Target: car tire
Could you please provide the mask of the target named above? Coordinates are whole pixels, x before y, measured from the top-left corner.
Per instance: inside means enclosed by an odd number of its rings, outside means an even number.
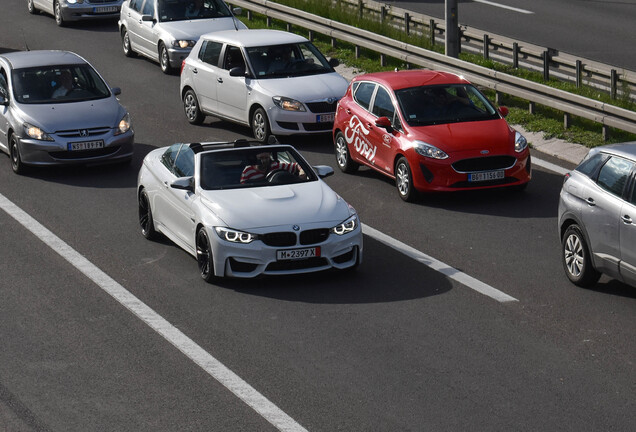
[[[395,180],[398,193],[401,199],[408,202],[412,202],[416,200],[418,196],[418,194],[413,185],[412,173],[408,162],[406,158],[400,157],[396,164],[395,173],[396,178]]]
[[[170,64],[169,54],[166,47],[164,43],[159,43],[159,59],[160,67],[163,73],[168,75],[173,73],[173,69]]]
[[[209,239],[205,227],[200,227],[196,236],[196,252],[199,271],[202,279],[209,283],[213,281],[215,277],[214,272],[213,258]]]
[[[145,238],[149,240],[153,240],[158,237],[158,233],[155,228],[149,199],[146,191],[142,190],[139,195],[139,222],[142,234]]]
[[[590,251],[581,229],[578,225],[575,224],[568,227],[563,236],[562,241],[562,263],[567,276],[571,282],[578,286],[587,287],[594,285],[602,274],[594,268],[592,263]]]
[[[54,15],[56,23],[59,27],[64,27],[65,23],[62,14],[62,9],[59,1],[57,0],[54,3]]]
[[[9,151],[11,162],[12,170],[17,174],[21,175],[26,173],[27,169],[25,165],[23,164],[20,153],[19,148],[18,140],[16,136],[12,134],[9,141]]]
[[[196,125],[202,124],[206,116],[201,112],[197,97],[195,93],[192,89],[188,89],[184,95],[183,100],[184,111],[187,119],[189,123]]]
[[[347,173],[352,173],[358,170],[359,164],[352,160],[350,154],[346,140],[344,134],[341,132],[337,132],[334,144],[335,155],[338,167],[342,172]]]
[[[259,107],[254,112],[251,118],[250,122],[253,134],[256,140],[262,143],[267,143],[270,133],[269,121],[266,113],[263,108]]]
[[[34,5],[34,0],[28,0],[27,3],[28,12],[31,14],[37,14],[38,12]]]
[[[133,57],[135,56],[135,52],[133,50],[130,41],[129,33],[125,27],[121,30],[122,47],[125,57]]]

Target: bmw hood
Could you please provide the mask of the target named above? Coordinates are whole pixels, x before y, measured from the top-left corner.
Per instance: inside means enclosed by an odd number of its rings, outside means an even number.
[[[248,230],[281,225],[300,225],[318,222],[326,222],[335,225],[347,219],[351,213],[348,204],[322,181],[313,181],[308,183],[212,191],[203,191],[201,199],[204,205],[231,228],[242,230]]]
[[[452,123],[417,127],[413,128],[413,139],[421,140],[437,147],[449,154],[457,152],[489,150],[491,154],[502,154],[509,153],[514,147],[515,132],[509,126],[504,119]]]
[[[292,98],[303,102],[307,102],[329,98],[333,98],[340,99],[344,94],[349,83],[342,76],[335,72],[322,74],[315,75],[258,80],[259,85],[262,89],[263,93],[273,96],[282,96]]]
[[[111,97],[95,100],[75,102],[50,104],[22,104],[20,107],[24,116],[24,121],[39,127],[47,133],[54,133],[58,131],[102,127],[113,128],[125,114],[125,109],[119,105],[115,98]]]
[[[224,30],[235,30],[235,24],[232,17],[225,17],[221,18],[216,18],[166,22],[160,23],[162,30],[170,34],[176,40],[194,40],[195,42],[204,34]],[[238,19],[236,25],[240,28],[247,28]]]

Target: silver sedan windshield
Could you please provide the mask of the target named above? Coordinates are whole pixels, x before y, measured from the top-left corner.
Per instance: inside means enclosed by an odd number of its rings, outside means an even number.
[[[215,18],[220,18],[232,16],[231,12],[225,3],[221,0],[159,0],[159,21],[163,22]]]

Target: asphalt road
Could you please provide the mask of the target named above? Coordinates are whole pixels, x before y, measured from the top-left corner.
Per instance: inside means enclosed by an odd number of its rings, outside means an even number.
[[[636,56],[632,48],[634,39],[632,27],[636,16],[636,3],[632,0],[615,1],[607,0],[534,0],[530,2],[523,0],[474,0],[468,1],[458,0],[458,18],[460,25],[466,25],[472,28],[549,48],[633,71],[636,71]],[[413,11],[444,20],[445,14],[445,0],[418,0],[404,1],[382,0],[387,4]]]
[[[391,182],[366,169],[353,176],[336,173],[327,182],[356,208],[365,224],[518,300],[501,303],[365,234],[365,260],[356,273],[329,272],[310,276],[223,281],[212,286],[199,279],[195,260],[167,241],[149,242],[142,237],[137,224],[136,177],[142,159],[151,149],[180,141],[228,140],[247,136],[249,130],[210,118],[200,127],[188,125],[180,105],[177,76],[164,76],[152,61],[124,58],[114,22],[57,28],[51,16],[30,16],[23,1],[7,0],[0,21],[0,49],[69,49],[86,57],[112,86],[122,87],[121,101],[132,113],[138,146],[132,166],[37,170],[25,177],[12,174],[8,157],[0,157],[0,203],[12,203],[26,213],[0,211],[0,431],[265,431],[277,428],[261,414],[269,408],[292,419],[289,430],[327,431],[486,430],[632,431],[636,426],[636,324],[636,290],[604,277],[594,289],[578,289],[568,282],[561,269],[555,217],[562,175],[537,168],[526,193],[499,191],[432,196],[417,204],[403,204]],[[220,362],[263,398],[250,405],[209,372],[211,361],[200,367],[193,359],[203,358]],[[335,165],[331,142],[327,138],[292,140],[311,163]],[[161,317],[175,337],[163,336],[149,324]],[[186,338],[202,350],[185,354],[177,348]],[[112,289],[132,294],[139,301],[116,301]],[[111,279],[97,283],[90,278],[98,269]],[[46,230],[78,254],[74,255],[48,237]]]

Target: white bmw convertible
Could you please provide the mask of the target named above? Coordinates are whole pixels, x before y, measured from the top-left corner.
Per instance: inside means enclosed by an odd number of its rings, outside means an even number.
[[[150,239],[161,233],[196,258],[202,278],[209,282],[215,277],[253,277],[263,274],[270,275],[293,274],[325,270],[331,268],[342,269],[358,267],[362,259],[363,244],[361,227],[356,211],[321,179],[334,173],[329,166],[312,166],[290,145],[261,145],[243,140],[229,143],[179,143],[151,151],[145,158],[138,177],[139,222],[143,236]]]

